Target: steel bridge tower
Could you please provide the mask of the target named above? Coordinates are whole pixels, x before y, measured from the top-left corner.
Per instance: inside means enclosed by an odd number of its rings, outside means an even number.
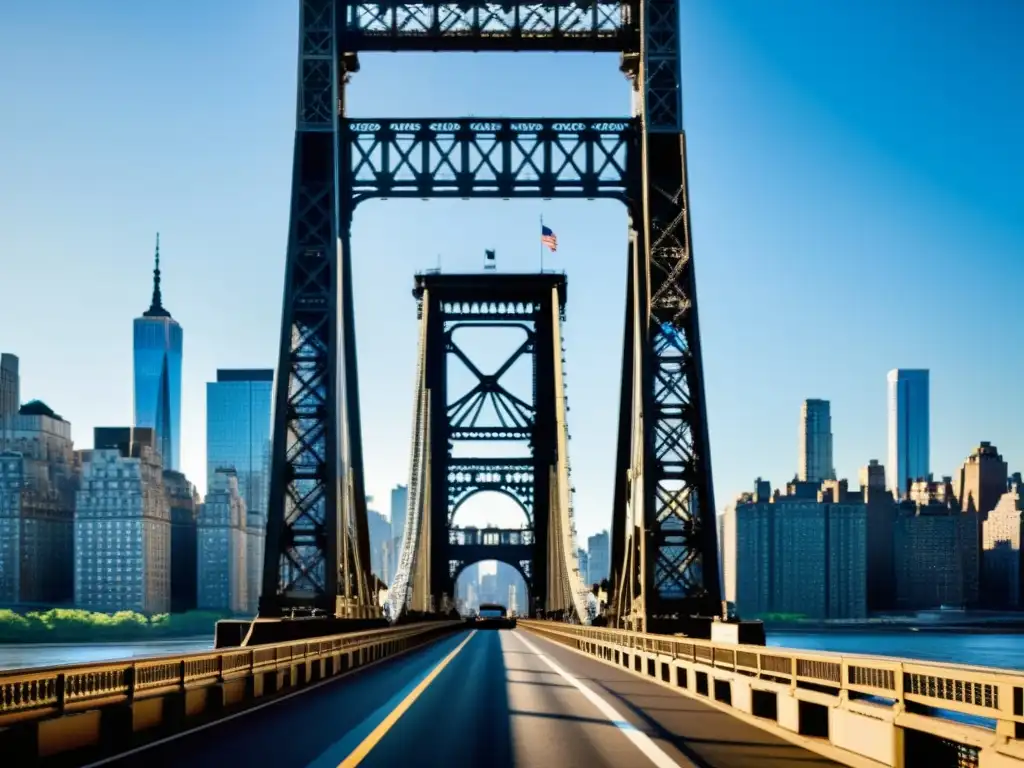
[[[366,517],[351,274],[350,228],[356,204],[371,197],[612,198],[625,202],[630,215],[624,344],[612,533],[613,614],[617,625],[651,631],[677,631],[690,615],[718,613],[720,597],[715,517],[689,216],[680,81],[679,0],[587,0],[551,2],[350,2],[346,0],[301,0],[296,139],[281,340],[275,395],[272,473],[261,615],[277,615],[292,607],[315,607],[342,617],[375,614]],[[352,119],[345,112],[345,87],[362,51],[529,51],[617,52],[635,93],[632,118]]]
[[[454,599],[457,576],[467,566],[488,558],[505,562],[518,570],[528,587],[531,615],[550,604],[548,563],[561,555],[556,538],[549,536],[552,512],[560,512],[552,501],[558,458],[558,400],[564,396],[554,367],[561,352],[557,327],[563,318],[567,284],[563,275],[456,275],[426,274],[418,277],[414,294],[419,302],[421,322],[425,322],[424,386],[429,398],[429,504],[422,509],[425,531],[420,534],[431,546],[420,554],[430,560],[424,572],[431,596]],[[525,530],[459,529],[453,519],[460,505],[478,491],[502,492],[517,501],[529,522]],[[483,371],[461,342],[462,332],[504,330],[523,334],[509,356],[493,371]],[[498,441],[527,448],[528,458],[452,457],[453,442]],[[504,381],[522,358],[529,361],[532,372],[532,396],[524,399],[508,389]],[[475,380],[467,391],[454,391],[449,378],[449,357],[460,359]]]

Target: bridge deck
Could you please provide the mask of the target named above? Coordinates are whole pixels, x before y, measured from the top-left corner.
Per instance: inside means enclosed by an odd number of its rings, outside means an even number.
[[[612,666],[582,656],[525,631],[460,632],[437,643],[351,675],[303,690],[295,695],[122,757],[108,766],[186,765],[192,768],[232,765],[271,765],[282,768],[336,768],[361,744],[443,659],[468,640],[402,716],[384,734],[359,764],[364,768],[403,766],[581,767],[666,765],[736,768],[794,764],[809,768],[839,765],[734,719],[725,713]],[[646,737],[628,733],[630,725]]]

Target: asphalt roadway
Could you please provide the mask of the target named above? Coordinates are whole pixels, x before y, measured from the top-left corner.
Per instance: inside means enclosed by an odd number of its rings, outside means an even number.
[[[840,765],[735,719],[714,708],[620,669],[584,656],[523,630],[465,630],[422,648],[176,736],[91,765],[115,768],[154,768],[165,765],[186,768],[350,768],[435,767],[538,768],[640,768],[644,766],[718,768],[821,768]]]

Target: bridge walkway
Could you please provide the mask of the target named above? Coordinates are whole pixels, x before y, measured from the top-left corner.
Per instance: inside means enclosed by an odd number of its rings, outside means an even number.
[[[388,766],[452,766],[592,768],[658,766],[662,768],[756,768],[790,766],[817,768],[840,765],[735,719],[718,709],[519,629],[514,631],[479,630],[459,632],[436,643],[339,678],[333,678],[279,699],[117,756],[79,755],[74,764],[148,768],[164,765],[210,768],[237,765],[272,765],[276,768],[384,768]]]

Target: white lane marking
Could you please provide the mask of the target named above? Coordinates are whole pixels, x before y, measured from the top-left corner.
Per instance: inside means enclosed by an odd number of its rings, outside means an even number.
[[[431,643],[425,645],[409,647],[391,655],[358,666],[308,685],[297,690],[274,698],[266,702],[251,706],[234,713],[148,743],[124,752],[102,758],[81,768],[95,768],[119,761],[162,745],[231,721],[304,694],[391,660],[399,658],[416,650],[431,648]]]
[[[611,705],[594,691],[561,667],[517,632],[517,639],[557,674],[578,690],[614,725],[658,768],[681,768],[679,764],[666,753],[645,733],[637,729],[630,723]],[[693,767],[693,763],[687,762],[687,766]]]

